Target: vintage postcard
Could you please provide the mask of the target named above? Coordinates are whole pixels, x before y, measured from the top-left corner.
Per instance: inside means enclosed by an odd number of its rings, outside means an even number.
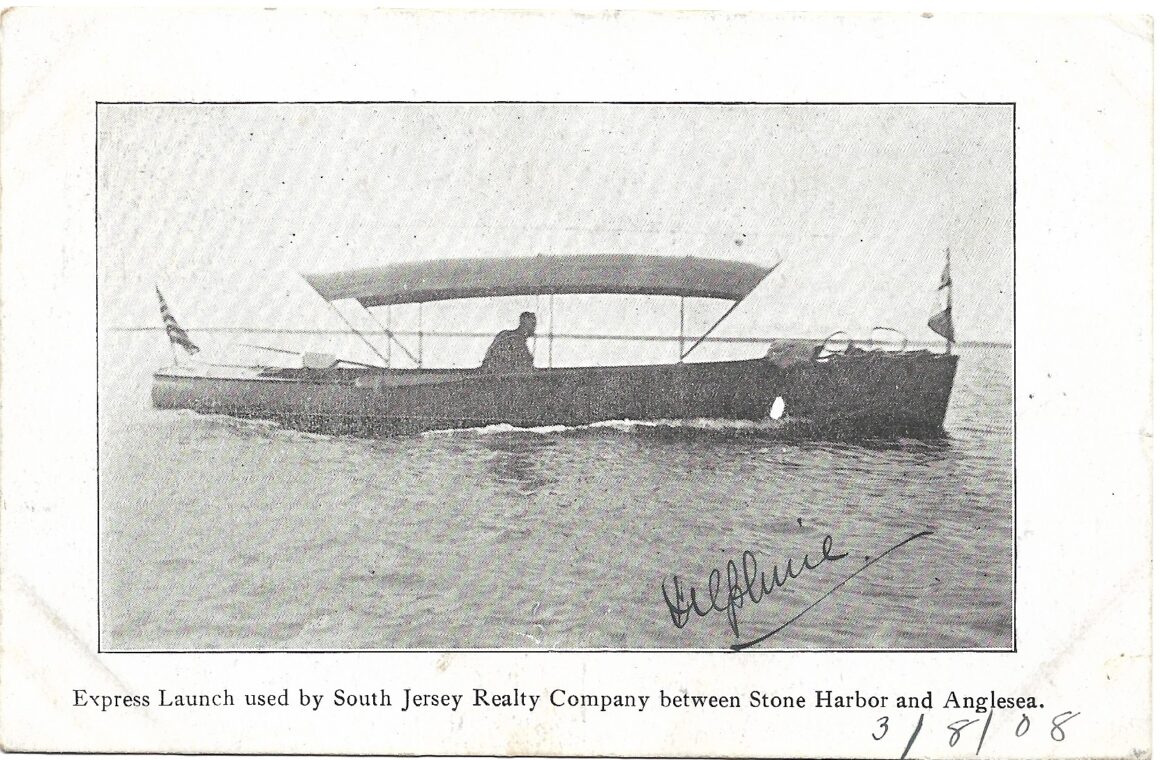
[[[1152,21],[1141,18],[294,11],[72,12],[27,9],[3,17],[3,635],[0,737],[6,751],[720,757],[1130,757],[1150,754]]]

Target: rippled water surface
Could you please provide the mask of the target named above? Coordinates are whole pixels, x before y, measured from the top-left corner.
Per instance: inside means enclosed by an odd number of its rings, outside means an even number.
[[[741,640],[757,638],[793,618],[873,557],[912,534],[933,531],[875,563],[761,645],[768,648],[1009,648],[1013,645],[1011,350],[964,347],[944,440],[843,444],[788,440],[776,426],[700,421],[678,425],[619,422],[579,428],[464,430],[378,440],[311,435],[269,424],[151,409],[148,396],[150,366],[103,372],[101,407],[101,629],[105,649],[721,648],[737,641],[721,612],[674,627],[660,590],[665,578],[705,589],[710,571],[751,550],[763,570],[820,550],[825,535],[848,557],[805,573],[738,613]],[[137,337],[115,336],[102,344],[103,354],[131,353]]]

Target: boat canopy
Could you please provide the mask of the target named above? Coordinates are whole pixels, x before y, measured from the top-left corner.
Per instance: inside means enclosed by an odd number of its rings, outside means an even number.
[[[327,301],[355,299],[365,308],[378,306],[474,298],[530,295],[573,294],[659,295],[712,298],[741,301],[774,269],[743,262],[707,258],[634,255],[573,255],[512,258],[442,259],[400,263],[333,273],[303,274],[304,279]]]

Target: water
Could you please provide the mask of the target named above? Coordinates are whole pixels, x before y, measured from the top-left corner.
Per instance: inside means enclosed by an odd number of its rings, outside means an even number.
[[[737,641],[723,612],[674,627],[661,594],[661,581],[676,575],[703,594],[710,571],[751,550],[766,571],[790,558],[819,557],[824,536],[849,557],[805,573],[738,614],[741,641],[758,637],[790,620],[874,556],[920,530],[933,530],[871,566],[761,646],[765,648],[1008,648],[1013,646],[1011,349],[964,348],[943,442],[902,441],[860,445],[791,441],[774,425],[698,421],[682,424],[608,423],[580,428],[513,429],[505,426],[376,440],[312,435],[266,423],[151,409],[148,394],[151,370],[165,363],[156,336],[110,334],[102,338],[101,461],[101,630],[104,649],[587,649],[721,648]]]

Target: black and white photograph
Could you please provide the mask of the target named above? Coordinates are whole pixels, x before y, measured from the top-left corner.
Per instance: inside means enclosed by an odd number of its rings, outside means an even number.
[[[1014,416],[1015,104],[1009,103],[449,102],[102,102],[95,113],[99,446],[99,621],[101,651],[596,650],[1013,650],[1015,646]]]
[[[271,7],[6,9],[0,26],[0,752],[46,754],[413,757],[1143,758],[1152,755],[1154,38],[1152,16],[1093,7],[1091,13],[956,12],[954,6],[848,11]]]

